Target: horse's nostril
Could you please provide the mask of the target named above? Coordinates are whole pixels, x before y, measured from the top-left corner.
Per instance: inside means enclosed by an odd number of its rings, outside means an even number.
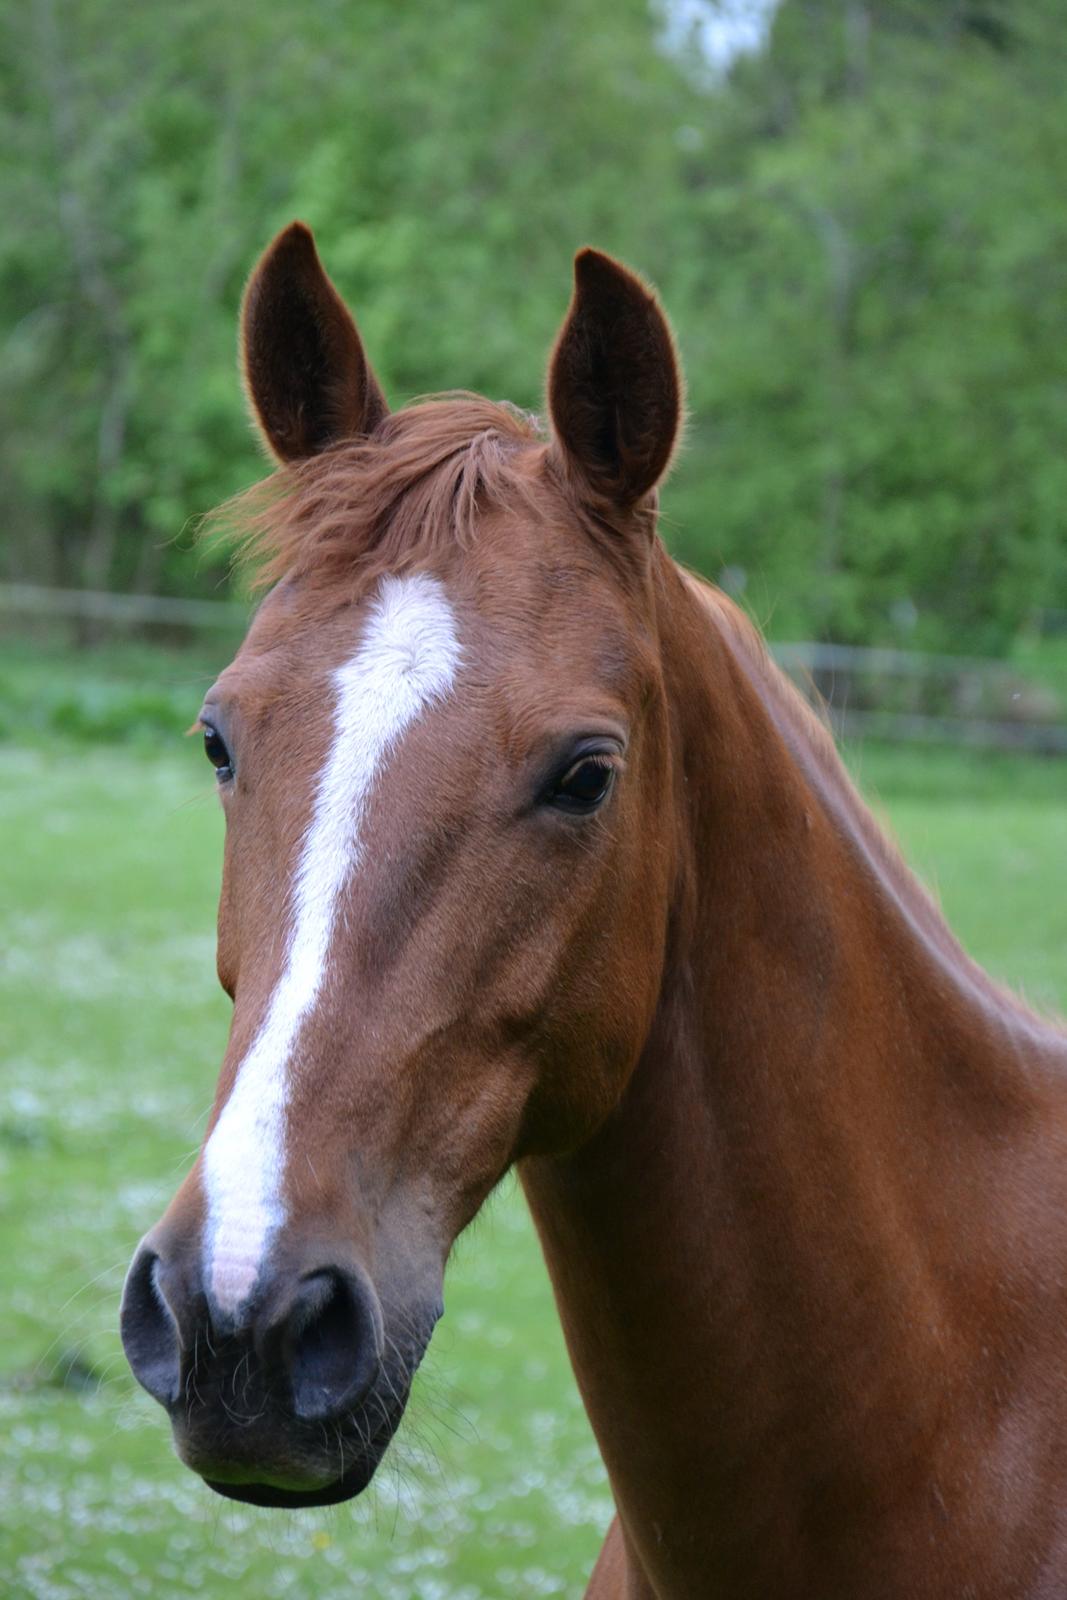
[[[359,1405],[380,1368],[383,1340],[381,1311],[373,1287],[360,1271],[333,1266],[320,1268],[295,1281],[284,1272],[270,1282],[258,1306],[250,1304],[240,1325],[212,1318],[206,1299],[196,1284],[190,1286],[176,1263],[160,1256],[149,1241],[141,1245],[128,1272],[121,1308],[121,1334],[127,1358],[139,1383],[173,1414],[184,1384],[183,1363],[198,1347],[201,1353],[204,1406],[212,1407],[215,1387],[236,1384],[236,1372],[241,1372],[243,1393],[258,1385],[269,1409],[276,1409],[287,1392],[292,1416],[309,1422],[335,1418]]]
[[[123,1292],[120,1318],[121,1336],[127,1358],[137,1380],[155,1399],[168,1408],[176,1402],[180,1391],[180,1343],[177,1324],[158,1283],[159,1257],[151,1250],[142,1246],[132,1262]]]
[[[339,1269],[326,1269],[304,1279],[287,1318],[288,1359],[294,1412],[301,1418],[312,1420],[335,1416],[355,1406],[370,1387],[380,1360],[380,1330],[371,1293],[355,1276]]]

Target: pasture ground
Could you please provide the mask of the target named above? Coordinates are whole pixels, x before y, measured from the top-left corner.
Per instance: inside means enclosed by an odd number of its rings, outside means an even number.
[[[200,750],[159,734],[193,715],[204,672],[148,656],[137,688],[99,667],[37,662],[0,650],[0,1248],[5,1323],[0,1362],[0,1595],[19,1600],[91,1600],[226,1595],[235,1599],[496,1600],[579,1594],[611,1511],[603,1473],[573,1386],[542,1266],[514,1184],[508,1182],[457,1247],[446,1288],[447,1314],[435,1337],[400,1440],[368,1497],[330,1512],[289,1514],[240,1508],[214,1498],[172,1456],[162,1412],[135,1388],[122,1359],[114,1324],[123,1271],[136,1240],[171,1195],[199,1140],[226,1034],[227,1004],[213,980],[213,925],[222,823]],[[935,884],[955,927],[974,953],[1043,1008],[1067,1004],[1067,765],[870,747],[853,762],[915,862]]]

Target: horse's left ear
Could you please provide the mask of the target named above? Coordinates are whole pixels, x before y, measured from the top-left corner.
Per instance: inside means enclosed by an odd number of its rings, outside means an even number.
[[[295,221],[274,239],[252,273],[245,292],[241,315],[241,349],[245,386],[258,424],[273,453],[282,461],[305,459],[342,439],[369,434],[388,413],[387,403],[368,363],[356,325],[321,264],[310,228]]]
[[[658,483],[667,470],[680,427],[682,403],[682,380],[670,328],[654,294],[632,273],[609,256],[588,248],[576,256],[574,296],[549,363],[548,402],[554,432],[567,464],[598,493],[623,509],[634,505]]]

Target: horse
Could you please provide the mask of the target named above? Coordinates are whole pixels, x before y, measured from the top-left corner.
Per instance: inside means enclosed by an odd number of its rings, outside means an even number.
[[[221,1495],[268,1507],[326,1506],[364,1490],[394,1432],[441,1307],[445,1264],[454,1241],[508,1169],[516,1168],[541,1242],[577,1382],[604,1460],[617,1510],[586,1590],[592,1600],[999,1599],[1067,1594],[1067,1035],[992,981],[967,955],[850,782],[822,720],[772,663],[756,628],[728,598],[672,561],[657,533],[658,491],[678,443],[684,392],[673,336],[653,290],[614,259],[588,248],[575,258],[573,296],[547,365],[547,426],[507,405],[458,392],[391,410],[307,227],[295,222],[271,244],[249,279],[240,316],[245,388],[278,470],[232,512],[267,588],[241,649],[205,697],[198,719],[226,818],[216,966],[234,1013],[211,1118],[194,1167],[133,1258],[122,1298],[121,1333],[134,1375],[168,1412],[179,1457]]]

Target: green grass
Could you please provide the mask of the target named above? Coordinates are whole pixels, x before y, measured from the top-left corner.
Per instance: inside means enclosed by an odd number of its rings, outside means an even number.
[[[228,1595],[238,1600],[366,1595],[378,1600],[481,1600],[579,1594],[611,1511],[604,1476],[575,1393],[538,1251],[514,1188],[508,1185],[458,1247],[446,1287],[447,1315],[435,1337],[397,1448],[367,1498],[330,1512],[286,1514],[234,1507],[215,1498],[172,1457],[163,1413],[136,1389],[122,1359],[114,1326],[123,1271],[137,1238],[166,1204],[199,1141],[225,1038],[228,1006],[213,980],[213,926],[222,822],[199,751],[177,738],[211,669],[182,659],[145,664],[149,682],[165,678],[174,703],[172,751],[153,738],[101,745],[54,735],[46,716],[27,712],[27,735],[0,744],[1,915],[0,1241],[6,1317],[0,1363],[0,1593],[23,1598]],[[868,749],[853,760],[911,855],[937,883],[951,919],[972,951],[1044,1006],[1067,1002],[1067,767],[1055,763]],[[59,660],[40,663],[38,688],[61,692]],[[20,669],[24,706],[37,705]]]

